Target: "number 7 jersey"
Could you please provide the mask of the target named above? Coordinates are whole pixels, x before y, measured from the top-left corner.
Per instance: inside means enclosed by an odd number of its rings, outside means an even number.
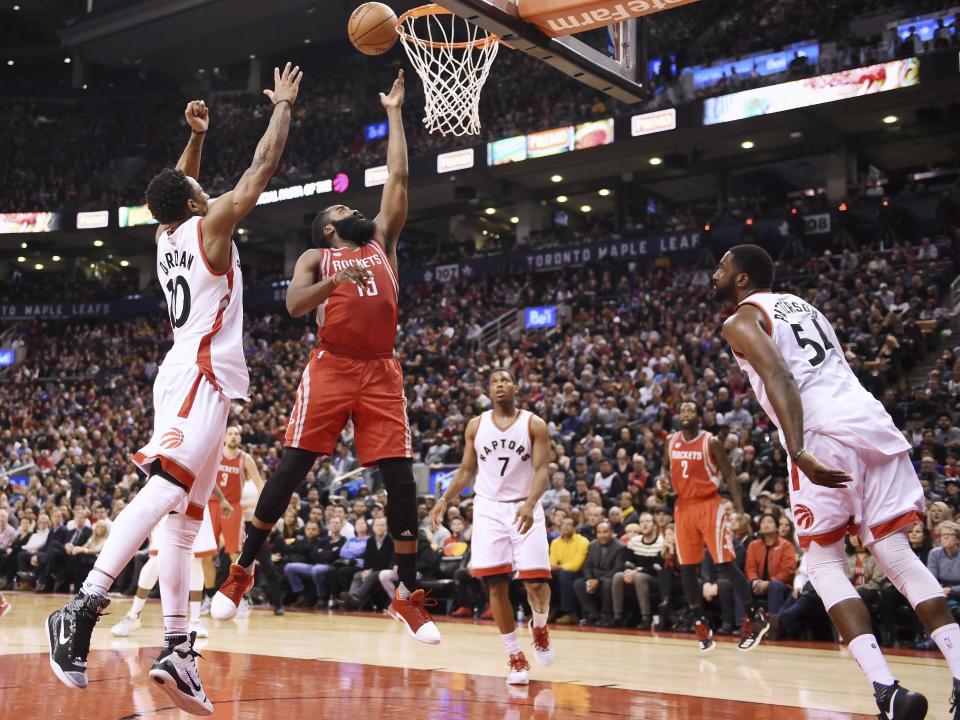
[[[205,257],[202,240],[202,217],[194,216],[174,229],[161,234],[157,242],[157,273],[166,301],[175,342],[163,361],[163,369],[174,370],[196,365],[200,372],[216,389],[232,399],[247,398],[249,378],[243,350],[243,298],[242,275],[237,248],[231,241],[229,266],[222,272],[213,271]]]
[[[829,436],[854,447],[876,450],[885,455],[895,455],[911,448],[880,402],[862,386],[847,362],[843,348],[831,324],[818,310],[795,294],[766,292],[754,292],[739,304],[756,306],[764,314],[766,328],[798,386],[803,408],[805,433],[814,432]],[[757,373],[744,356],[734,352],[737,362],[747,374],[761,406],[779,429],[781,425],[770,402],[768,391]]]

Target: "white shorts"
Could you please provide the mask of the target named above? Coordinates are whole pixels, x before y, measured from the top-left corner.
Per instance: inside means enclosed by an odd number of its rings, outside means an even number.
[[[534,515],[534,526],[525,534],[520,534],[515,519],[517,511],[525,501],[501,502],[477,496],[474,502],[474,520],[472,537],[470,571],[476,577],[511,574],[522,580],[539,579],[551,579],[551,569],[543,506],[538,502]]]
[[[201,521],[215,482],[231,401],[201,375],[196,365],[170,369],[161,368],[154,383],[154,432],[149,442],[134,455],[133,461],[149,475],[153,460],[159,460],[163,470],[180,483],[189,492],[183,506],[177,510]]]
[[[826,466],[845,470],[854,479],[845,488],[834,489],[815,485],[791,462],[790,494],[791,506],[801,547],[807,548],[811,542],[826,546],[843,539],[848,532],[858,534],[865,546],[921,521],[925,512],[925,498],[915,470],[906,452],[888,456],[879,451],[848,446],[834,438],[810,431],[805,437],[805,448]]]
[[[217,554],[219,550],[213,531],[212,522],[209,509],[205,507],[199,530],[194,540],[193,549],[193,557],[198,558],[211,557]],[[159,548],[159,540],[168,516],[165,516],[157,526],[151,536],[150,556],[156,556]]]

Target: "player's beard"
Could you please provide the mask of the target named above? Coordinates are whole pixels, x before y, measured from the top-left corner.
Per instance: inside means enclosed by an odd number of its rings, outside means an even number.
[[[335,221],[331,222],[341,239],[359,246],[366,244],[372,240],[375,234],[376,228],[376,224],[372,221],[367,219],[361,215],[357,214]]]
[[[712,291],[713,298],[716,303],[721,304],[734,299],[734,282],[728,282],[723,285],[716,283],[714,285]]]

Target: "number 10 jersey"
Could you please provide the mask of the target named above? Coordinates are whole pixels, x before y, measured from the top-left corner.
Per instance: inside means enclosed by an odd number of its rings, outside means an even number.
[[[176,228],[163,233],[157,241],[157,275],[164,293],[175,342],[163,361],[165,371],[183,370],[194,364],[203,377],[216,389],[232,399],[247,398],[249,378],[243,350],[243,298],[242,275],[237,247],[231,242],[229,266],[219,273],[212,269],[205,256],[202,239],[202,217],[194,216]]]
[[[862,386],[847,362],[843,348],[831,324],[818,310],[796,295],[764,291],[751,294],[739,304],[756,306],[764,316],[767,331],[778,348],[799,389],[803,408],[805,433],[815,432],[835,439],[849,446],[878,451],[884,455],[895,455],[911,448],[880,402]],[[781,424],[770,402],[767,389],[754,369],[743,355],[735,353],[738,364],[747,374],[761,406],[778,428]]]

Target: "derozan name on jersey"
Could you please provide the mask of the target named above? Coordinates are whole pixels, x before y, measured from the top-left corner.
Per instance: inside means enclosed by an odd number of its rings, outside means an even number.
[[[171,269],[180,267],[185,268],[189,271],[192,267],[195,257],[193,253],[184,252],[179,250],[174,250],[171,252],[165,252],[163,255],[164,259],[157,264],[164,275],[168,275]]]
[[[372,255],[364,258],[353,258],[344,260],[332,259],[331,263],[333,271],[337,272],[351,266],[368,267],[376,265],[383,265],[383,262],[379,255]]]
[[[508,441],[502,440],[494,440],[489,443],[490,447],[485,446],[480,450],[479,459],[482,462],[486,460],[490,453],[496,450],[507,450],[514,451],[520,456],[521,460],[525,462],[530,459],[530,455],[524,445],[512,440]]]

